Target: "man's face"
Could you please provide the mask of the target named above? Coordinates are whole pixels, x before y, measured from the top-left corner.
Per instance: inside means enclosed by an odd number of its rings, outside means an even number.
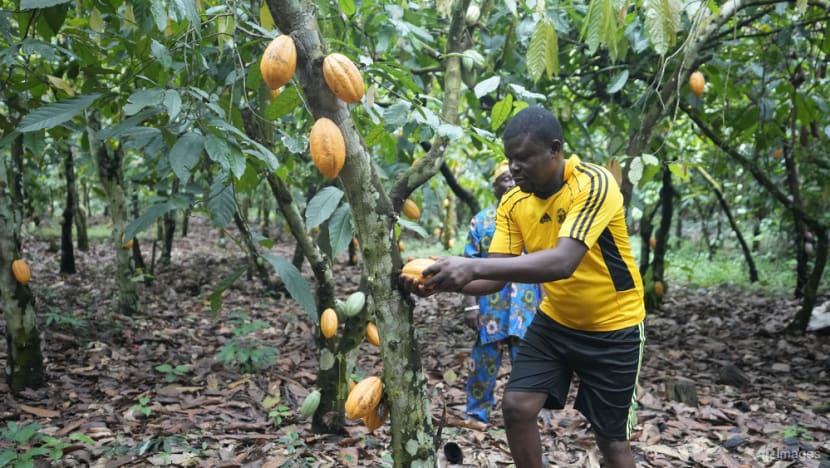
[[[541,194],[548,193],[557,188],[560,182],[555,177],[559,166],[564,164],[563,159],[557,156],[561,149],[561,142],[557,141],[546,144],[534,141],[524,133],[504,142],[505,154],[509,161],[510,172],[515,183],[523,192]]]
[[[497,199],[499,199],[509,190],[515,186],[515,183],[509,170],[502,174],[497,177],[493,184],[494,193]]]

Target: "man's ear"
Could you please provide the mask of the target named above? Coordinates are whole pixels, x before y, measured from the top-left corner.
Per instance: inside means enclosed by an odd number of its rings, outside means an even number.
[[[551,149],[555,155],[561,152],[563,148],[562,142],[560,140],[556,139],[552,141]]]

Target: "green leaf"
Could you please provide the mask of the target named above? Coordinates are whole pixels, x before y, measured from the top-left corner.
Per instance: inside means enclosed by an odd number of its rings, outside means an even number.
[[[321,370],[326,370],[330,369],[334,366],[335,362],[335,357],[333,353],[327,348],[322,348],[321,352],[319,365]]]
[[[315,324],[319,321],[314,297],[310,286],[297,268],[290,262],[281,257],[266,253],[262,255],[274,268],[282,280],[286,288],[294,300],[298,302]]]
[[[512,114],[513,102],[513,98],[512,94],[507,94],[504,98],[495,104],[491,112],[491,130],[496,131],[503,125]]]
[[[545,69],[545,59],[546,37],[544,21],[538,21],[534,33],[528,45],[526,56],[526,61],[528,73],[532,81],[538,81]]]
[[[169,89],[165,91],[163,103],[167,109],[168,117],[170,121],[173,121],[178,115],[181,109],[182,102],[180,94],[175,90]]]
[[[20,10],[29,10],[33,9],[46,8],[71,2],[68,0],[20,0]]]
[[[353,0],[338,0],[339,10],[345,15],[349,17],[354,15],[356,12],[356,8],[355,4]]]
[[[400,101],[384,109],[383,117],[386,128],[394,129],[395,128],[401,127],[407,123],[410,109],[411,109],[411,103],[404,101]]]
[[[22,133],[31,132],[45,129],[49,129],[66,122],[70,120],[85,110],[96,100],[100,97],[100,93],[93,93],[44,105],[30,112],[22,118],[17,130]]]
[[[166,29],[168,16],[166,6],[161,0],[152,0],[150,6],[150,10],[154,20],[156,26],[158,31],[162,32]]]
[[[677,163],[671,163],[668,165],[670,172],[679,178],[684,181],[689,181],[689,174],[688,170],[684,169],[684,165]]]
[[[332,214],[336,210],[338,205],[344,194],[341,190],[335,187],[329,186],[316,193],[312,199],[308,203],[306,210],[306,228],[310,230],[326,221]]]
[[[172,65],[173,61],[172,57],[170,53],[166,47],[162,44],[154,39],[153,39],[151,43],[151,54],[162,67],[165,70],[169,70]]]
[[[188,132],[178,138],[176,142],[169,152],[169,159],[172,170],[182,182],[186,185],[189,180],[191,172],[198,162],[201,156],[204,145],[204,137],[198,133]]]
[[[496,75],[482,81],[477,84],[474,88],[475,97],[480,98],[490,93],[498,88],[501,80],[499,76]]]
[[[244,174],[246,167],[245,157],[241,150],[234,144],[225,139],[213,134],[209,134],[205,139],[204,146],[209,158],[220,165],[223,169],[228,170],[239,180]]]
[[[546,18],[539,21],[529,44],[526,57],[528,72],[533,81],[538,81],[544,72],[547,72],[548,79],[558,72],[558,40],[554,24]]]
[[[226,177],[217,177],[211,186],[209,199],[207,205],[212,223],[216,227],[224,227],[231,221],[237,209],[233,186],[226,182]]]
[[[397,224],[404,228],[414,232],[418,234],[423,238],[427,238],[429,236],[424,228],[417,223],[412,221],[407,220],[401,217],[402,218],[398,218]]]
[[[172,201],[168,201],[163,203],[159,203],[151,206],[140,216],[129,224],[126,229],[124,241],[126,242],[134,238],[136,234],[143,231],[155,223],[156,220],[168,212],[175,209],[180,208],[179,204]]]
[[[645,13],[645,29],[650,40],[656,52],[661,56],[665,55],[669,48],[675,45],[676,39],[676,32],[680,27],[681,15],[681,6],[679,0],[644,0],[643,5]]]
[[[332,216],[328,226],[332,257],[335,258],[347,248],[353,237],[353,231],[351,223],[351,215],[348,203],[343,203],[335,212]]]
[[[607,90],[608,94],[614,94],[618,92],[626,83],[628,79],[629,75],[628,69],[624,69],[613,77],[608,85]]]
[[[514,17],[518,16],[517,4],[516,0],[505,0],[505,5]]]
[[[231,286],[248,268],[247,265],[239,268],[233,272],[219,283],[214,290],[208,297],[211,305],[211,309],[214,313],[218,311],[222,303],[222,295],[227,288]]]
[[[132,115],[137,113],[147,107],[160,105],[164,102],[165,94],[165,90],[158,88],[153,88],[151,89],[144,89],[136,91],[128,98],[128,102],[123,108],[125,115]]]
[[[264,117],[269,120],[275,120],[279,118],[290,114],[302,104],[302,101],[295,87],[291,86],[285,88],[276,99],[273,100],[268,106],[264,112]]]

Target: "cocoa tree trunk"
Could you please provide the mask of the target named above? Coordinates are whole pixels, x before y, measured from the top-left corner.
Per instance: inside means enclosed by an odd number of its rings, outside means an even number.
[[[759,280],[757,268],[751,250],[742,233],[732,213],[729,205],[718,185],[704,169],[698,166],[698,170],[710,186],[715,194],[721,207],[729,222],[730,226],[735,234],[740,245],[749,271],[749,281],[753,283]]]
[[[60,273],[68,274],[72,274],[76,273],[76,269],[72,236],[72,230],[74,223],[74,215],[77,211],[77,192],[75,184],[75,179],[74,162],[72,149],[65,145],[58,145],[65,150],[64,165],[64,173],[66,185],[66,198],[65,205],[61,221],[61,248]]]
[[[291,34],[297,47],[297,64],[296,77],[302,86],[307,104],[314,118],[329,117],[341,128],[347,148],[346,161],[340,175],[352,212],[353,221],[360,241],[369,300],[375,315],[381,338],[381,354],[383,358],[383,382],[389,398],[391,417],[391,449],[394,466],[435,465],[430,399],[414,333],[412,313],[413,305],[402,296],[397,286],[397,277],[402,263],[394,235],[397,213],[374,169],[346,105],[330,93],[322,77],[321,62],[327,52],[317,22],[313,5],[299,0],[268,0],[269,9],[280,31]],[[423,178],[422,183],[437,172],[442,160],[429,161],[428,156],[422,159],[432,171],[427,177],[425,169],[419,167],[403,177]],[[395,204],[399,207],[408,193],[401,192]],[[455,61],[460,73],[460,59]]]
[[[96,117],[90,116],[87,122],[88,138],[90,142],[90,147],[95,157],[100,183],[107,201],[108,209],[112,221],[111,244],[116,253],[116,270],[115,274],[119,296],[114,308],[116,312],[131,315],[141,310],[140,302],[136,283],[132,281],[133,272],[130,251],[123,248],[123,238],[128,222],[126,196],[124,188],[122,167],[121,163],[124,159],[121,147],[109,149],[106,143],[97,141],[97,131],[98,123]]]
[[[13,277],[11,265],[12,261],[22,257],[20,234],[20,224],[22,217],[23,195],[21,182],[23,170],[23,136],[19,135],[12,141],[10,161],[0,160],[0,309],[2,309],[6,326],[7,353],[5,369],[6,382],[13,393],[18,393],[27,388],[40,388],[46,383],[45,370],[39,332],[35,312],[35,300],[29,285],[22,285]]]

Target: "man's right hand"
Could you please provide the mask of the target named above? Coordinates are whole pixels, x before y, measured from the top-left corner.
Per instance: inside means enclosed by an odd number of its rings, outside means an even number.
[[[420,283],[418,279],[408,275],[400,275],[398,276],[400,288],[403,292],[414,294],[420,297],[427,297],[437,292],[434,288],[425,288],[423,284]]]

